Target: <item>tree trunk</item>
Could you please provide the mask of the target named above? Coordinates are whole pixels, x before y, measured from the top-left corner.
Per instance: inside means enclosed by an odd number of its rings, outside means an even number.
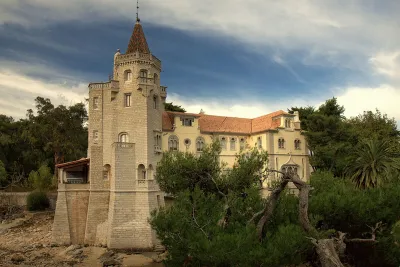
[[[321,239],[317,240],[312,241],[316,248],[317,253],[322,267],[344,267],[344,266],[341,261],[337,252],[337,247],[334,239]]]

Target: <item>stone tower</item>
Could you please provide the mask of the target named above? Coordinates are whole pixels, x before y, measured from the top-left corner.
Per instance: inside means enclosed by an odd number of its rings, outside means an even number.
[[[164,205],[164,196],[154,179],[156,166],[161,157],[162,116],[166,97],[166,87],[160,86],[161,61],[151,54],[139,19],[137,19],[125,55],[118,50],[114,57],[113,75],[109,81],[89,84],[88,158],[65,164],[57,165],[59,180],[58,198],[53,229],[54,242],[69,243],[101,244],[113,248],[154,249],[158,244],[155,234],[148,222],[151,211]]]

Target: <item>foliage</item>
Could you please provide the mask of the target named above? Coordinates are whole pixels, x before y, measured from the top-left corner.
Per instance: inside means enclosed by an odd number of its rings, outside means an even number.
[[[47,166],[46,165],[42,165],[37,171],[32,171],[29,175],[28,180],[30,184],[33,188],[38,190],[41,191],[45,191],[49,189],[52,185],[53,181],[53,174],[51,173],[51,169]]]
[[[320,219],[317,223],[318,228],[325,231],[330,229],[345,232],[349,238],[354,238],[359,237],[370,238],[370,228],[367,226],[372,226],[381,221],[384,223],[384,228],[376,235],[379,242],[372,246],[367,244],[349,245],[348,253],[348,257],[358,264],[355,266],[391,266],[400,260],[400,250],[394,246],[394,241],[393,237],[390,233],[394,225],[399,219],[400,202],[398,200],[400,197],[400,184],[397,182],[391,182],[379,188],[374,188],[362,190],[355,187],[350,180],[335,178],[331,173],[325,172],[317,172],[312,175],[311,180],[311,186],[315,189],[311,192],[309,211],[312,215],[317,215]]]
[[[385,140],[365,140],[354,153],[354,160],[351,161],[346,171],[346,173],[355,183],[358,187],[363,188],[376,187],[380,186],[385,182],[386,182],[393,177],[398,178],[400,167],[400,157],[392,152],[392,147],[389,141]]]
[[[7,173],[4,166],[4,164],[0,159],[0,187],[5,185],[7,181]]]
[[[186,110],[180,106],[172,104],[174,103],[172,102],[166,102],[164,105],[164,107],[166,111],[181,112],[186,112]]]
[[[32,191],[27,197],[27,209],[30,211],[38,211],[47,209],[50,205],[49,200],[46,194],[46,193],[39,191]]]
[[[327,171],[333,172],[335,176],[339,177],[344,176],[348,164],[353,160],[352,155],[355,148],[362,147],[365,140],[371,138],[384,140],[390,143],[392,153],[400,153],[400,134],[396,126],[396,120],[388,118],[386,114],[382,114],[378,109],[375,112],[367,111],[362,114],[352,118],[346,119],[343,114],[345,110],[344,107],[339,105],[336,98],[333,98],[328,100],[317,109],[310,107],[292,107],[289,112],[299,111],[301,126],[311,153],[310,162],[314,170]]]
[[[49,99],[39,97],[35,99],[36,106],[36,110],[28,110],[26,118],[16,121],[11,117],[0,114],[0,160],[4,163],[7,173],[22,173],[29,174],[32,170],[36,170],[43,164],[50,166],[52,171],[56,162],[72,160],[78,159],[86,155],[87,147],[87,128],[84,126],[87,119],[87,113],[84,104],[80,103],[67,107],[62,105],[55,107]],[[7,179],[6,184],[11,183],[10,178]]]
[[[219,163],[220,144],[216,142],[205,148],[201,155],[178,152],[167,152],[158,166],[156,178],[162,190],[175,195],[174,206],[152,212],[151,224],[163,244],[168,250],[169,257],[166,262],[166,266],[179,266],[186,261],[190,261],[191,266],[280,266],[284,264],[295,264],[303,262],[307,256],[310,246],[297,222],[296,211],[287,209],[286,203],[296,206],[296,199],[292,196],[283,197],[279,204],[278,211],[273,219],[273,227],[264,234],[268,237],[262,242],[258,240],[254,224],[247,224],[253,215],[262,209],[265,201],[261,197],[259,190],[259,183],[265,173],[268,157],[266,152],[255,149],[237,156],[236,164],[229,170],[223,171]]]

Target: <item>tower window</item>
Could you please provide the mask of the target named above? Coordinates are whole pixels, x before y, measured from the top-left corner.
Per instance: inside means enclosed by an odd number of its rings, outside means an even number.
[[[132,81],[132,74],[131,70],[126,70],[124,73],[124,80],[127,81]]]
[[[130,107],[131,105],[131,93],[126,93],[124,96],[124,106],[126,107]]]
[[[158,98],[155,94],[153,97],[153,107],[154,109],[158,109]]]
[[[173,135],[172,134],[169,138],[168,142],[168,146],[170,151],[177,151],[179,148],[179,140],[177,136]]]
[[[204,137],[198,137],[196,140],[196,148],[197,152],[201,152],[203,150],[205,142],[203,138]]]
[[[98,97],[94,97],[93,100],[93,109],[98,109],[99,99]]]
[[[140,70],[140,82],[143,83],[147,83],[147,80],[148,74],[147,70]]]
[[[300,150],[300,141],[301,140],[297,139],[294,141],[294,145],[296,150]]]
[[[158,75],[156,74],[154,74],[153,77],[154,84],[157,84],[158,82]]]
[[[129,142],[129,138],[127,133],[121,133],[119,136],[118,141],[122,143],[127,143]]]
[[[94,130],[93,133],[93,137],[94,143],[97,143],[99,138],[99,134],[97,130]]]
[[[232,150],[232,151],[236,150],[236,138],[231,138],[230,141],[230,150]]]
[[[146,170],[144,165],[142,164],[141,163],[138,167],[138,179],[143,180],[147,179],[146,178]]]
[[[279,138],[278,141],[278,148],[285,148],[285,140],[283,138]]]
[[[103,170],[103,179],[105,180],[109,180],[110,176],[110,172],[111,168],[109,164],[105,164],[107,165],[104,165]]]

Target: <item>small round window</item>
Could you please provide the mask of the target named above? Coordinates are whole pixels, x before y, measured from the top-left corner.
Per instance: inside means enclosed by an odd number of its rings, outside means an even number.
[[[188,146],[192,143],[191,142],[190,139],[185,139],[184,142],[185,145]]]

